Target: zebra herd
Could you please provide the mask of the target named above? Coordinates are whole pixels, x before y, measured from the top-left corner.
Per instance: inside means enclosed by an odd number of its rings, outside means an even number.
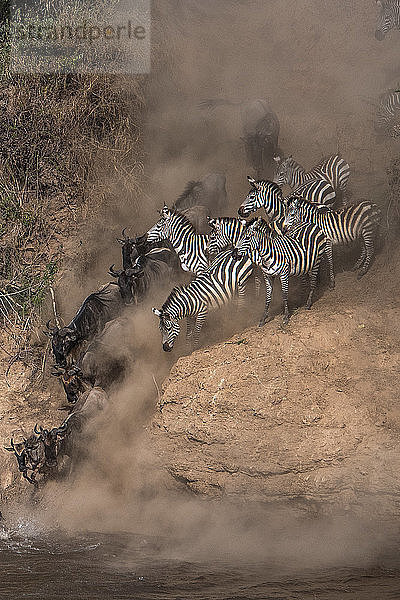
[[[291,156],[285,159],[276,156],[277,168],[274,181],[247,178],[252,187],[238,210],[239,217],[216,217],[208,219],[210,234],[199,234],[184,214],[164,206],[160,213],[160,219],[147,233],[147,242],[169,242],[179,258],[181,267],[194,276],[189,284],[174,288],[160,309],[152,308],[153,312],[159,319],[163,350],[170,352],[180,332],[180,321],[187,318],[187,339],[194,347],[198,346],[200,332],[208,312],[236,299],[239,309],[244,305],[248,280],[260,268],[265,284],[265,306],[259,325],[264,325],[268,319],[274,279],[280,277],[284,310],[283,324],[287,324],[289,320],[288,293],[290,276],[309,275],[310,287],[306,308],[311,308],[321,262],[324,255],[328,262],[331,288],[335,285],[332,245],[349,243],[361,238],[362,252],[354,267],[360,279],[368,270],[374,254],[374,238],[382,215],[377,205],[365,200],[353,205],[346,205],[346,190],[350,172],[349,164],[339,156],[334,154],[307,173]],[[260,218],[245,219],[262,207],[268,220]],[[291,196],[284,197],[281,187],[284,183],[292,187]]]

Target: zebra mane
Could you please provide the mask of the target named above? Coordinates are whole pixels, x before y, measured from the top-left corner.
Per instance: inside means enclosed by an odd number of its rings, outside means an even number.
[[[168,313],[168,307],[171,301],[180,293],[184,290],[186,286],[174,286],[169,295],[163,304],[161,308],[161,312],[162,311],[166,310]]]
[[[180,218],[183,222],[185,226],[189,227],[192,231],[194,233],[198,235],[199,235],[198,232],[193,224],[187,217],[187,216],[178,210],[177,210],[173,208],[170,210],[172,214],[173,215]]]
[[[172,209],[176,211],[177,210],[181,210],[195,206],[198,202],[198,198],[199,192],[198,190],[199,186],[203,186],[201,181],[189,181],[186,186],[184,190],[174,203]]]

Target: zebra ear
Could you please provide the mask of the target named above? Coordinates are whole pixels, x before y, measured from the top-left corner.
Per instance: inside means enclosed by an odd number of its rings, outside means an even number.
[[[280,156],[274,156],[273,159],[278,165],[281,161],[282,160]]]
[[[249,182],[252,186],[256,188],[257,187],[257,183],[255,179],[249,176],[247,176],[247,178]]]
[[[162,311],[159,310],[155,308],[152,308],[152,312],[157,316],[160,317],[162,315]]]
[[[383,3],[382,0],[376,0],[376,4],[380,7],[383,7]]]

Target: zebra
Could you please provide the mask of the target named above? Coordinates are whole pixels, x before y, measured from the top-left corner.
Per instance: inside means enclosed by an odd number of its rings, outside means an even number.
[[[307,310],[311,307],[321,260],[326,250],[326,240],[324,234],[315,224],[302,224],[292,229],[289,234],[279,235],[274,233],[260,216],[249,223],[244,234],[235,249],[236,255],[247,257],[255,264],[261,267],[266,281],[266,299],[264,312],[259,323],[260,328],[267,322],[272,295],[274,277],[279,276],[281,283],[284,308],[283,325],[287,324],[289,320],[288,295],[289,285],[289,276],[310,273],[310,290],[306,305]]]
[[[248,217],[251,213],[256,211],[263,207],[270,221],[283,221],[285,216],[285,204],[281,188],[275,182],[264,180],[257,181],[253,178],[249,176],[247,178],[252,188],[239,208],[238,213],[240,217],[244,218]]]
[[[395,29],[400,29],[400,0],[376,0],[376,4],[380,9],[380,13],[378,19],[378,24],[375,33],[375,37],[378,41],[382,41],[385,37],[388,31]]]
[[[161,212],[161,218],[147,233],[147,241],[152,242],[168,240],[171,244],[178,256],[183,270],[188,271],[197,275],[205,270],[209,267],[208,252],[208,234],[199,234],[189,220],[182,214],[177,211],[169,209],[165,204]]]
[[[290,156],[283,160],[277,156],[275,160],[278,166],[274,181],[279,185],[288,184],[296,194],[300,195],[313,202],[317,202],[321,204],[332,204],[335,198],[339,196],[342,202],[346,193],[347,184],[350,174],[350,167],[347,162],[338,155],[333,155],[324,160],[308,172]],[[314,192],[308,192],[308,185],[312,183],[316,186],[315,180],[325,182],[330,186],[325,188],[323,192],[319,191],[319,200]],[[303,185],[306,185],[303,190],[298,189]]]
[[[380,96],[379,100],[379,104],[376,117],[375,128],[378,133],[388,134],[390,137],[395,138],[400,137],[400,90],[389,90]]]
[[[164,351],[168,352],[172,351],[175,340],[178,336],[180,331],[179,321],[188,317],[187,340],[193,339],[193,348],[198,347],[200,332],[209,309],[219,308],[231,301],[245,284],[253,271],[253,265],[249,259],[235,257],[231,249],[219,254],[210,267],[199,275],[188,285],[174,288],[160,310],[153,308],[152,312],[159,317],[159,325],[162,336],[162,346]]]
[[[307,222],[317,225],[323,232],[327,239],[327,253],[330,266],[330,275],[334,282],[332,245],[339,244],[347,244],[361,237],[363,241],[363,247],[362,252],[353,269],[359,271],[358,278],[362,277],[369,269],[374,252],[374,236],[381,218],[381,212],[376,204],[366,201],[336,211],[324,206],[314,205],[301,198],[294,197],[288,199],[286,217],[284,223],[289,227],[301,222]]]

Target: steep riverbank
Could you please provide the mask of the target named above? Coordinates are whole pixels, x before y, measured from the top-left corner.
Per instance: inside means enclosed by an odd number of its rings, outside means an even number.
[[[381,516],[399,514],[400,483],[398,478],[400,441],[399,389],[400,385],[398,340],[400,333],[399,277],[399,248],[380,256],[369,274],[358,282],[352,272],[339,274],[334,292],[326,291],[309,312],[301,309],[293,316],[288,327],[282,328],[280,314],[262,329],[250,328],[226,342],[204,349],[178,360],[164,386],[158,409],[150,430],[161,464],[178,483],[196,494],[268,502],[286,502],[315,511],[334,509],[364,511]]]

